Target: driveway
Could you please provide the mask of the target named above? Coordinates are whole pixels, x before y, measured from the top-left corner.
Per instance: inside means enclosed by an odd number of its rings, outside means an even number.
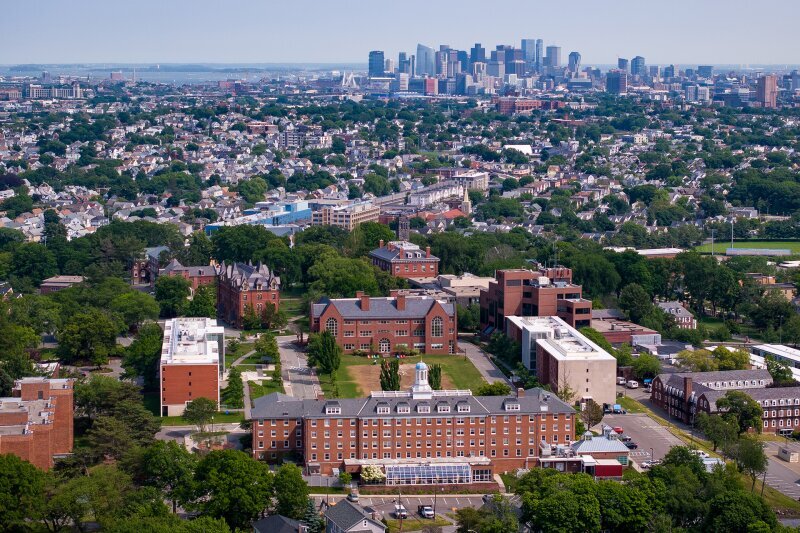
[[[443,515],[465,507],[480,508],[483,504],[481,495],[437,495],[436,500],[436,515]],[[394,518],[393,513],[395,501],[399,499],[397,495],[378,496],[366,495],[360,495],[358,504],[368,510],[375,511],[376,519],[387,518]],[[434,495],[429,495],[401,496],[400,501],[407,510],[410,516],[419,517],[417,510],[419,505],[434,505]],[[318,509],[326,499],[329,505],[334,505],[347,497],[341,494],[334,495],[318,495],[312,496]]]
[[[318,378],[315,371],[307,366],[307,356],[293,343],[297,338],[293,335],[276,337],[278,345],[282,367],[282,377],[287,395],[302,399],[315,399],[321,390]]]
[[[769,460],[766,478],[767,485],[772,487],[784,494],[796,499],[800,498],[800,463],[789,463],[782,460],[777,457],[779,448],[786,445],[785,443],[771,442],[765,442],[765,452]],[[788,447],[794,451],[800,451],[800,447],[795,443],[789,443]]]
[[[491,383],[496,381],[500,381],[509,385],[512,385],[510,381],[491,360],[489,355],[479,347],[461,338],[459,340],[459,348],[464,351],[469,359],[487,382]]]

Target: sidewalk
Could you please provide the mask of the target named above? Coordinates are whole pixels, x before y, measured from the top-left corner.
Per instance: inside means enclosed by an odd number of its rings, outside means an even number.
[[[465,339],[459,338],[459,346],[479,372],[484,379],[489,383],[500,381],[513,387],[512,383],[494,363],[486,352],[471,342]]]

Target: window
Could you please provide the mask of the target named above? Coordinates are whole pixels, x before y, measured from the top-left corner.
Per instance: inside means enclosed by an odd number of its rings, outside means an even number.
[[[391,345],[389,340],[385,338],[380,340],[379,345],[379,349],[381,353],[389,353],[391,349]]]
[[[338,323],[336,319],[331,317],[331,318],[327,319],[325,325],[326,330],[330,332],[335,337],[338,333]]]
[[[443,337],[443,320],[439,317],[434,317],[431,322],[431,333],[432,337]]]

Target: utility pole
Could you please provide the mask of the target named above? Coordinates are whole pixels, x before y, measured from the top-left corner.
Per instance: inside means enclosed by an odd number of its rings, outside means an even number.
[[[731,224],[731,248],[734,248],[734,222],[732,219]]]
[[[711,254],[713,258],[714,256],[714,245],[715,229],[711,229]]]

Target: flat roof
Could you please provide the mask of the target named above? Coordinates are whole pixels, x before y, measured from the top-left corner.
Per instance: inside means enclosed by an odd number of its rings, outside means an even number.
[[[749,348],[752,350],[759,350],[763,352],[795,360],[800,361],[800,350],[788,347],[784,345],[768,344],[762,344],[758,345],[754,345]]]
[[[166,321],[161,354],[161,364],[218,364],[220,357],[217,336],[224,336],[224,327],[216,325],[216,320],[207,318],[177,318]]]
[[[536,341],[537,345],[541,346],[557,359],[572,360],[578,359],[615,360],[613,356],[601,348],[557,316],[529,317],[510,316],[506,318],[522,330],[529,332]]]

